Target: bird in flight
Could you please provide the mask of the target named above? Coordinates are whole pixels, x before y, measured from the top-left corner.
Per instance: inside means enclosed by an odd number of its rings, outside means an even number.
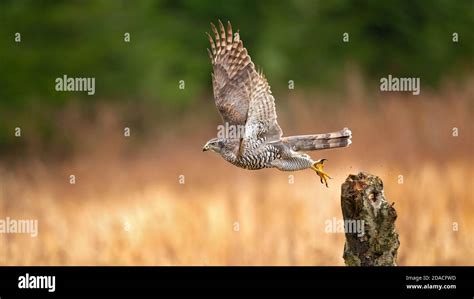
[[[277,121],[274,98],[271,92],[269,84],[263,73],[257,71],[240,37],[238,31],[234,34],[229,21],[226,29],[219,19],[218,25],[219,29],[211,22],[211,27],[214,37],[207,33],[211,47],[208,51],[213,67],[212,81],[215,103],[222,117],[227,133],[235,134],[220,134],[215,138],[210,139],[203,147],[203,151],[210,151],[220,154],[222,158],[234,165],[246,169],[253,170],[267,168],[276,168],[282,171],[294,171],[306,169],[313,169],[320,178],[320,181],[328,187],[327,179],[331,177],[322,169],[326,158],[315,161],[302,151],[309,151],[345,147],[351,145],[351,131],[346,128],[336,132],[321,134],[303,135],[283,137],[282,131]]]

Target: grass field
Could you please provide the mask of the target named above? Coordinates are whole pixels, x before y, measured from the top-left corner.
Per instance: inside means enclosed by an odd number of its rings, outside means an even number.
[[[190,112],[181,119],[178,128],[164,131],[156,119],[156,128],[147,132],[145,141],[137,142],[134,137],[124,138],[122,132],[124,125],[111,109],[101,107],[100,117],[84,125],[81,114],[60,119],[65,129],[77,140],[72,157],[60,160],[37,158],[33,154],[14,163],[0,162],[0,218],[39,219],[39,237],[16,234],[0,234],[0,264],[5,265],[343,265],[342,253],[344,242],[344,234],[325,232],[325,222],[334,218],[341,219],[340,200],[340,186],[348,174],[366,171],[380,176],[384,182],[386,198],[394,203],[398,214],[397,225],[401,243],[398,261],[399,265],[474,265],[474,222],[473,105],[474,83],[469,81],[464,87],[446,87],[438,93],[423,92],[419,97],[401,94],[372,94],[358,88],[350,88],[345,101],[333,98],[334,105],[308,104],[301,99],[308,95],[296,94],[277,97],[280,123],[286,134],[314,133],[337,130],[347,126],[353,131],[353,143],[350,148],[310,153],[315,158],[327,157],[326,171],[333,176],[329,188],[324,187],[312,171],[285,173],[274,170],[248,171],[235,168],[214,154],[201,152],[202,145],[215,133],[218,117],[196,116]],[[71,186],[68,178],[73,173],[77,182]],[[363,100],[367,97],[374,98],[368,106]],[[458,136],[453,136],[453,127],[458,128]],[[326,96],[316,94],[311,97],[317,99]],[[215,109],[210,104],[202,110]],[[289,175],[293,175],[293,184],[289,182]]]

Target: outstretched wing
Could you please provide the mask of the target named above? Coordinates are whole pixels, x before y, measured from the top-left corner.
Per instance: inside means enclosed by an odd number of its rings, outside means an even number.
[[[211,27],[215,37],[215,42],[208,33],[211,48],[208,52],[213,66],[213,86],[215,103],[224,121],[234,125],[245,125],[245,133],[244,142],[248,144],[253,140],[263,137],[268,141],[280,140],[282,132],[277,122],[274,99],[267,81],[263,74],[256,71],[253,63],[237,32],[234,36],[231,25],[228,21],[227,30],[219,19],[219,31],[211,22]]]
[[[219,19],[219,32],[212,22],[211,27],[214,34],[215,40],[207,33],[212,48],[208,51],[213,67],[213,71],[212,78],[215,103],[224,121],[232,125],[246,125],[250,99],[249,92],[250,83],[249,74],[254,77],[257,73],[249,55],[240,38],[238,32],[233,35],[231,24],[228,21],[227,30]]]

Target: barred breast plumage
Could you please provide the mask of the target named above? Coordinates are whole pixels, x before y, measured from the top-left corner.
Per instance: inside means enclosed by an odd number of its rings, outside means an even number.
[[[239,167],[251,170],[255,170],[259,169],[272,167],[271,162],[282,157],[279,149],[274,146],[270,145],[266,145],[261,149],[256,149],[252,151],[247,152],[246,155],[236,157],[235,161],[233,164]]]

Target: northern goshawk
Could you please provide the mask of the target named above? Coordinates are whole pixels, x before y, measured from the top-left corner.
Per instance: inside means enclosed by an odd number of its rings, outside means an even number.
[[[213,70],[212,78],[215,103],[222,117],[226,128],[233,128],[232,132],[241,134],[224,134],[208,141],[203,148],[203,152],[208,150],[218,153],[227,161],[236,166],[246,169],[276,168],[283,171],[293,171],[305,169],[313,169],[324,183],[328,186],[327,181],[330,177],[323,169],[323,164],[326,159],[312,160],[310,156],[300,151],[306,151],[345,147],[351,144],[351,131],[345,128],[340,131],[331,133],[282,137],[282,131],[277,122],[277,117],[274,100],[268,83],[262,72],[257,72],[253,63],[237,32],[233,34],[230,21],[225,28],[219,19],[219,30],[211,23],[214,39],[207,33],[211,46],[211,50],[207,49],[212,62]]]

